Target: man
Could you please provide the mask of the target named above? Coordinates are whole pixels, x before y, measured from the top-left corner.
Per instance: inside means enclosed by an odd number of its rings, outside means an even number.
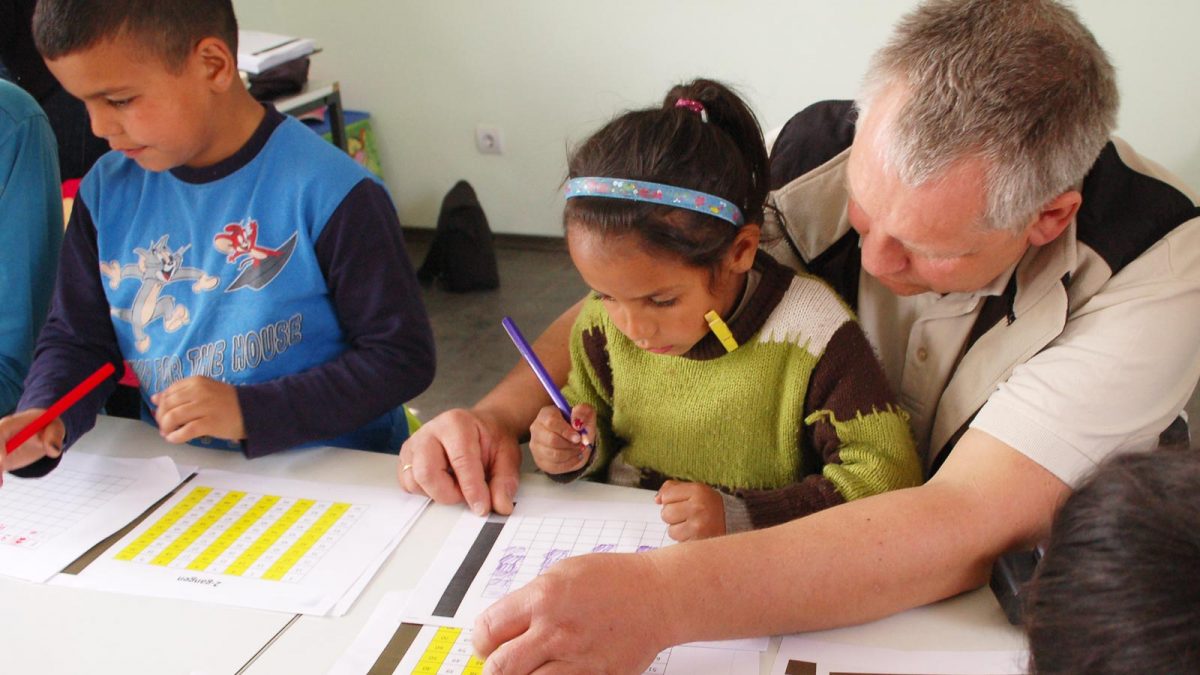
[[[1200,208],[1164,172],[1109,136],[1118,104],[1111,64],[1073,13],[1050,0],[931,0],[906,17],[872,63],[856,112],[849,103],[817,104],[793,118],[775,143],[772,160],[773,200],[784,220],[766,247],[780,259],[823,276],[856,308],[911,419],[931,477],[925,485],[853,502],[768,530],[681,545],[638,556],[595,555],[569,559],[490,608],[477,622],[476,645],[492,672],[635,672],[667,645],[687,641],[812,630],[867,621],[977,587],[985,581],[995,557],[1045,537],[1057,506],[1094,464],[1114,452],[1150,449],[1183,407],[1200,373]],[[516,484],[516,441],[538,405],[533,377],[515,371],[471,411],[452,411],[432,421],[400,451],[400,480],[405,487],[448,503],[464,499],[478,510],[508,511]],[[556,377],[565,377],[564,337],[574,309],[550,328],[536,346]]]

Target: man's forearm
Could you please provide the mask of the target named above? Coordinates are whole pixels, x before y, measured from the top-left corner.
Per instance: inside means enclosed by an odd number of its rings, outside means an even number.
[[[522,360],[518,361],[511,371],[487,394],[473,407],[473,411],[492,420],[513,436],[524,439],[527,435],[530,426],[541,408],[552,403],[549,395],[540,384],[529,365]],[[533,348],[549,375],[561,387],[566,383],[570,370],[569,342],[571,329],[582,305],[581,300],[568,309],[546,328],[533,344]]]
[[[1005,551],[1029,543],[1044,535],[1067,486],[1008,447],[1009,456],[982,460],[974,469],[946,462],[951,474],[924,485],[855,501],[774,528],[665,548],[651,555],[659,574],[648,584],[661,586],[647,591],[671,596],[662,600],[675,616],[665,617],[672,642],[727,638],[815,630],[865,622],[960,593],[983,584],[995,558]]]

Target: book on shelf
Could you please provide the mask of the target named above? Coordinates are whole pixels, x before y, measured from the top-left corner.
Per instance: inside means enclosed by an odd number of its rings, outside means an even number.
[[[284,63],[310,55],[316,50],[315,42],[311,39],[294,37],[261,31],[239,29],[238,42],[238,69],[252,75],[257,74]]]

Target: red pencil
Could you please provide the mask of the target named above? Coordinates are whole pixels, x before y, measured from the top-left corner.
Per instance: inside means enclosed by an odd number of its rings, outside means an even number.
[[[46,426],[115,372],[114,366],[110,363],[106,363],[60,399],[53,404],[37,418],[8,440],[5,445],[6,453],[10,454],[30,438],[39,432]]]

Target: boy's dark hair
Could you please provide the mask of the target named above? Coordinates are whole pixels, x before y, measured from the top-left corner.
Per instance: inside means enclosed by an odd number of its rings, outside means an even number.
[[[1104,465],[1064,504],[1053,526],[1049,545],[1029,589],[1026,611],[1030,649],[1030,672],[1042,675],[1085,673],[1092,675],[1136,673],[1200,673],[1200,453],[1192,450],[1162,450],[1154,452],[1123,455]]]
[[[627,112],[617,117],[577,147],[568,157],[568,178],[591,176],[649,181],[699,191],[728,200],[742,211],[746,223],[762,224],[764,203],[769,187],[768,159],[760,128],[752,111],[729,87],[711,80],[699,79],[671,88],[660,107]],[[685,264],[713,269],[725,254],[738,231],[729,222],[710,215],[664,205],[598,197],[577,197],[568,200],[564,212],[564,227],[576,224],[608,237],[636,233],[649,248],[678,256]],[[681,99],[697,100],[704,106],[707,122],[696,111],[675,105]]]
[[[231,0],[39,0],[33,19],[34,38],[38,49],[45,58],[51,60],[91,47],[103,41],[128,35],[158,55],[170,70],[178,71],[198,42],[207,37],[217,37],[226,43],[233,54],[237,53],[237,23]]]

